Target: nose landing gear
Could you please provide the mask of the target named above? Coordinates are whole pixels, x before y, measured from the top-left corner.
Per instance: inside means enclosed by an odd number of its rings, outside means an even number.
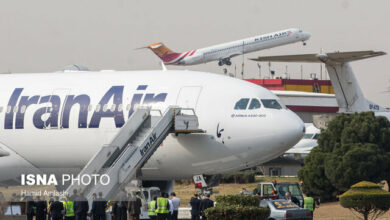
[[[304,41],[302,41],[304,47],[305,45],[306,47],[306,42]]]

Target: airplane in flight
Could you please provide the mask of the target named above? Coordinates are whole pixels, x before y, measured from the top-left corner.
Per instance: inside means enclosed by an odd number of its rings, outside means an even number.
[[[166,65],[194,65],[214,61],[218,61],[218,66],[227,65],[231,65],[230,58],[240,55],[266,49],[302,41],[304,46],[306,41],[310,38],[310,34],[299,29],[292,28],[290,29],[284,30],[266,34],[248,38],[208,47],[189,51],[181,53],[172,51],[161,42],[151,44],[146,47],[154,52],[161,60]]]
[[[82,71],[76,72],[13,74],[4,74],[0,75],[0,160],[0,185],[19,185],[21,174],[35,172],[61,174],[71,172],[77,175],[90,159],[119,132],[125,123],[139,106],[148,106],[163,111],[173,105],[194,109],[199,121],[199,127],[206,133],[186,134],[169,134],[141,170],[140,180],[152,182],[163,190],[170,190],[163,187],[177,179],[190,178],[198,174],[211,175],[244,169],[267,161],[280,155],[298,142],[306,131],[301,119],[281,103],[278,97],[268,90],[248,82],[221,75],[201,72],[183,71],[104,71],[97,72]]]

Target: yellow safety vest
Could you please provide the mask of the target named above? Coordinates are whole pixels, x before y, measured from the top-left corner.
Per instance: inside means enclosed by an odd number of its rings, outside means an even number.
[[[304,200],[304,207],[305,209],[309,209],[310,211],[314,211],[314,199],[311,197],[305,197]]]
[[[66,211],[65,216],[68,217],[75,216],[73,205],[73,202],[71,201],[67,201],[66,204]]]
[[[152,200],[154,201],[150,201],[148,204],[148,215],[151,216],[157,216],[156,209],[155,210],[156,201]]]
[[[157,198],[157,206],[156,213],[163,214],[167,214],[169,213],[168,206],[169,202],[167,198],[166,198],[161,197]]]

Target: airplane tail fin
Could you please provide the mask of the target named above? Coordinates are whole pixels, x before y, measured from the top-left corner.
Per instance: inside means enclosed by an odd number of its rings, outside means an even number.
[[[363,94],[352,70],[348,62],[379,56],[387,54],[380,51],[355,51],[353,52],[341,52],[317,54],[290,55],[280,56],[259,57],[251,60],[262,62],[308,62],[325,63],[336,97],[339,107],[339,112],[352,112],[375,111],[387,111],[386,109],[366,99]]]
[[[159,43],[154,43],[147,46],[145,47],[153,51],[164,63],[165,64],[173,64],[178,63],[182,54],[183,53],[177,53],[173,51],[167,47],[161,42],[157,42]]]

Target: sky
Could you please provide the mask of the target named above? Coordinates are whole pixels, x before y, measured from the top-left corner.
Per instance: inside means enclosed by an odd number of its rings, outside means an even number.
[[[151,51],[134,49],[156,42],[162,42],[174,51],[181,52],[294,27],[310,32],[312,36],[305,47],[300,43],[278,47],[241,56],[232,59],[233,65],[227,69],[231,73],[237,72],[237,77],[241,78],[241,67],[244,59],[244,78],[258,78],[260,73],[256,62],[247,60],[256,56],[294,54],[341,51],[378,50],[390,53],[390,1],[384,0],[369,1],[363,0],[329,0],[325,1],[309,0],[195,0],[167,0],[163,1],[139,0],[2,0],[0,4],[0,73],[41,72],[50,72],[60,70],[65,66],[72,64],[84,65],[92,70],[112,69],[117,70],[140,70],[161,69],[159,60]],[[386,107],[390,107],[390,74],[388,68],[390,61],[390,54],[372,59],[354,62],[352,66],[365,96],[369,99]],[[301,78],[301,64],[272,63],[271,68],[279,77],[287,71],[291,78]],[[206,64],[182,67],[168,66],[168,69],[185,69],[223,74],[223,69],[214,62]],[[303,64],[303,78],[309,78],[311,72],[320,76],[320,64]],[[262,77],[269,77],[269,68],[267,63],[260,63]]]

